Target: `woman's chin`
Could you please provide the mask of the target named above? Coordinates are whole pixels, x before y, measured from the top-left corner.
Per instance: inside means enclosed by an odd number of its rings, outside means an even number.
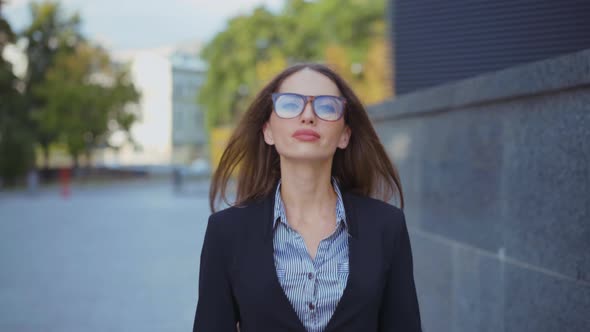
[[[301,162],[312,163],[320,163],[329,161],[333,158],[333,154],[325,153],[318,151],[299,151],[296,153],[282,154],[281,156],[285,161],[297,163]]]

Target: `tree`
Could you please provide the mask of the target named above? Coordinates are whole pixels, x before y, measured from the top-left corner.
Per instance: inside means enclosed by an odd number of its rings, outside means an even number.
[[[378,102],[390,97],[392,92],[385,31],[385,0],[320,0],[312,2],[301,0],[288,0],[280,13],[274,14],[263,7],[256,8],[250,15],[239,16],[230,20],[226,29],[215,36],[203,49],[202,56],[210,65],[205,83],[199,94],[199,101],[206,110],[208,127],[230,124],[242,113],[260,87],[287,65],[304,61],[323,62],[336,69],[344,78],[348,80],[364,102]]]
[[[58,1],[44,1],[30,3],[31,23],[20,36],[27,40],[26,52],[28,60],[27,71],[25,81],[25,96],[27,103],[27,108],[31,116],[32,121],[30,127],[43,151],[44,161],[44,168],[48,167],[50,144],[58,138],[59,132],[49,130],[57,127],[45,124],[40,121],[49,117],[50,115],[38,114],[48,109],[45,105],[49,102],[42,95],[34,93],[38,86],[43,84],[49,69],[54,63],[58,53],[72,53],[83,39],[80,30],[81,19],[77,13],[66,16]]]
[[[275,16],[263,7],[258,7],[250,16],[238,16],[229,21],[227,29],[217,35],[202,51],[203,56],[209,63],[206,81],[199,94],[199,101],[209,110],[216,110],[207,114],[207,126],[229,124],[235,116],[243,111],[251,98],[258,79],[256,67],[258,61],[267,60],[280,41],[278,27]]]
[[[2,56],[4,48],[8,43],[14,42],[15,36],[8,22],[0,15],[0,125],[0,177],[8,184],[13,184],[18,177],[22,175],[33,163],[34,154],[33,151],[33,140],[27,129],[27,115],[23,107],[23,99],[17,88],[19,81],[14,75],[10,63],[6,62]]]
[[[76,165],[82,153],[90,160],[91,152],[98,146],[108,146],[109,135],[118,130],[127,134],[128,140],[132,140],[129,131],[137,116],[135,109],[131,104],[138,100],[139,94],[130,80],[128,68],[120,64],[114,64],[105,51],[85,41],[79,30],[80,19],[77,14],[66,16],[57,2],[53,0],[30,4],[32,20],[30,26],[19,36],[26,41],[27,71],[23,82],[15,78],[9,64],[0,58],[0,144],[0,176],[12,180],[34,165],[33,143],[37,143],[42,147],[47,168],[51,143],[61,143],[66,146]],[[15,37],[7,22],[0,17],[0,55],[5,44],[14,41]]]
[[[42,131],[59,134],[56,139],[66,145],[76,167],[79,163],[79,157],[83,154],[90,160],[92,150],[98,146],[108,145],[108,138],[115,131],[121,130],[127,133],[129,138],[129,130],[136,117],[134,109],[128,105],[138,100],[139,94],[130,80],[126,68],[113,64],[107,53],[100,48],[91,45],[85,42],[80,42],[73,52],[62,52],[57,55],[53,65],[47,70],[45,80],[33,90],[34,97],[45,101],[44,107],[34,114],[34,118]]]

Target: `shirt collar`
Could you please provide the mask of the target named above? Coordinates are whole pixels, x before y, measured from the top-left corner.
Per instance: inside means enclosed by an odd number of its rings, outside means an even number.
[[[288,226],[286,214],[280,192],[281,180],[279,179],[276,191],[275,192],[274,217],[273,220],[273,228],[275,228],[278,220],[279,221],[287,226]],[[334,190],[337,194],[336,213],[336,224],[337,228],[342,222],[345,227],[347,226],[344,206],[342,196],[336,179],[332,176],[332,183]]]

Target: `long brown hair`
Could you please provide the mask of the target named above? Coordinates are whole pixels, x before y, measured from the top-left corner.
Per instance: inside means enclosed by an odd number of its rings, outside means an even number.
[[[370,196],[388,202],[395,194],[400,200],[400,205],[403,209],[404,202],[400,178],[397,170],[386,153],[371,123],[365,108],[347,83],[336,73],[327,66],[313,63],[304,63],[291,66],[283,71],[270,81],[257,95],[252,103],[242,117],[233,133],[213,175],[210,188],[209,197],[211,211],[215,213],[215,204],[219,196],[226,204],[232,204],[227,201],[226,190],[232,174],[237,169],[237,182],[236,199],[233,205],[243,205],[249,202],[263,198],[270,194],[280,177],[280,159],[275,147],[267,144],[263,138],[262,129],[265,122],[269,120],[273,108],[271,94],[277,91],[284,80],[291,75],[303,69],[308,68],[324,75],[334,82],[347,102],[344,114],[345,123],[351,128],[351,136],[347,149],[337,149],[333,158],[332,169],[332,176],[336,178],[341,191],[351,191],[358,194]]]

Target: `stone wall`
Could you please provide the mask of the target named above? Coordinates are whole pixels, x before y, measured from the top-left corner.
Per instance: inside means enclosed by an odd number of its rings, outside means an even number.
[[[406,200],[406,211],[414,257],[414,270],[425,332],[466,331],[551,331],[590,332],[590,49],[576,53],[512,68],[400,96],[390,101],[370,107],[369,111],[382,141],[400,172]]]

